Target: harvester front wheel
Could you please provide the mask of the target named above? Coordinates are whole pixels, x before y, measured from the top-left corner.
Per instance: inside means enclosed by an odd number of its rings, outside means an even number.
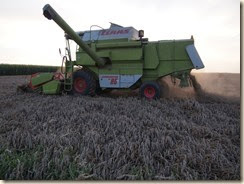
[[[153,81],[148,81],[150,82],[145,82],[141,85],[140,89],[140,93],[141,97],[143,97],[149,99],[157,99],[161,97],[161,87],[157,82]]]
[[[86,95],[91,95],[91,96],[95,95],[96,85],[96,81],[91,73],[85,70],[80,70],[76,72],[75,72],[73,76],[73,91],[75,94]]]

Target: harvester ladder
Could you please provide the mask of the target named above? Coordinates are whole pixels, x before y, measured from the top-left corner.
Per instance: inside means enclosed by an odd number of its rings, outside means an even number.
[[[64,90],[68,92],[72,90],[73,78],[73,66],[72,61],[66,61],[65,66],[65,73],[64,86]]]

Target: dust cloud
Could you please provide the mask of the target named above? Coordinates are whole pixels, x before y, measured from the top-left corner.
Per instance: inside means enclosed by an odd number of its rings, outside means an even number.
[[[186,88],[179,87],[180,80],[176,79],[175,81],[169,76],[162,78],[160,82],[163,88],[162,92],[163,97],[168,98],[195,98],[198,100],[203,101],[240,101],[240,74],[224,73],[192,73],[190,79],[191,77],[191,86]]]

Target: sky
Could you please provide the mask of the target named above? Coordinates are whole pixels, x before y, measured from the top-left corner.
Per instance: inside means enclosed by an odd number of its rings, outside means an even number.
[[[124,26],[132,26],[138,30],[143,29],[145,37],[152,41],[178,39],[189,39],[193,34],[196,48],[205,66],[200,72],[217,72],[240,73],[240,1],[234,0],[101,0],[87,0],[85,1],[76,0],[0,0],[0,63],[17,64],[27,64],[48,65],[61,66],[61,58],[58,51],[59,47],[64,52],[65,45],[64,34],[63,30],[55,23],[46,19],[42,13],[42,9],[45,4],[50,4],[75,31],[80,31],[89,30],[91,25],[98,25],[104,28],[108,28],[111,22]],[[72,43],[72,48],[75,48],[76,43]]]

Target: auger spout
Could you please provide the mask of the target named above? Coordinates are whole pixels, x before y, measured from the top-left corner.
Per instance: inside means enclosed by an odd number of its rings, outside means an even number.
[[[43,14],[47,19],[52,20],[58,24],[64,31],[67,34],[85,51],[99,66],[101,66],[105,65],[106,61],[102,58],[98,56],[97,55],[87,44],[83,41],[82,40],[76,32],[69,26],[55,10],[48,4],[46,4],[43,8]]]

